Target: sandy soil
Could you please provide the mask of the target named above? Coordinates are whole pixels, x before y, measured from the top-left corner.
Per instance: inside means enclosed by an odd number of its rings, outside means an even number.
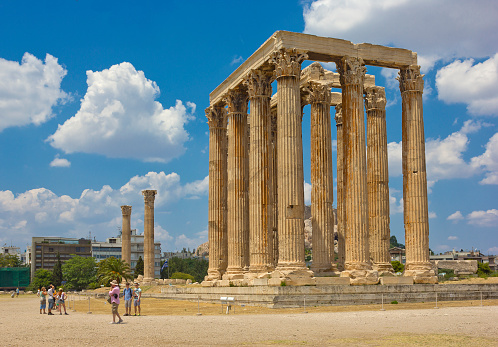
[[[124,317],[124,324],[108,325],[111,320],[110,307],[101,300],[92,299],[90,303],[93,314],[88,314],[88,300],[75,301],[76,311],[68,310],[69,316],[55,316],[40,315],[38,309],[38,298],[31,294],[12,299],[7,295],[0,295],[2,309],[0,316],[1,346],[34,346],[51,344],[76,346],[83,345],[107,345],[133,342],[134,346],[149,346],[153,344],[180,345],[329,345],[354,346],[359,345],[374,346],[400,345],[415,346],[427,345],[450,346],[479,345],[498,346],[498,333],[498,300],[485,301],[483,308],[476,302],[460,302],[464,307],[450,307],[453,303],[441,303],[441,308],[436,310],[431,303],[422,304],[386,305],[386,311],[379,311],[379,305],[323,308],[307,308],[308,313],[303,313],[303,309],[270,309],[246,307],[236,307],[235,314],[220,314],[220,305],[200,303],[201,316],[197,316],[197,303],[155,299],[144,299],[142,317]],[[120,312],[124,312],[124,307],[120,306]]]

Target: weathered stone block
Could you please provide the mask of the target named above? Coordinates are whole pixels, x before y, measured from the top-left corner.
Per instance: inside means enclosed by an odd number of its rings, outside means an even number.
[[[280,286],[282,281],[280,278],[272,278],[268,279],[268,286]]]
[[[215,281],[203,281],[201,284],[202,287],[214,287],[215,283]]]
[[[328,285],[350,285],[350,281],[349,277],[315,277],[315,282],[317,286]]]
[[[217,280],[216,286],[219,287],[229,287],[230,285],[230,280],[219,280],[218,282]]]
[[[252,285],[255,286],[267,286],[268,284],[269,279],[267,278],[254,278],[253,281]]]
[[[413,285],[414,283],[413,278],[411,277],[397,276],[386,276],[384,277],[380,277],[380,281],[381,285]]]

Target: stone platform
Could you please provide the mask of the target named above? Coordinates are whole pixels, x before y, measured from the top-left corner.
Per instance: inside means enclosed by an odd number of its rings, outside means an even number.
[[[234,297],[237,305],[245,305],[264,306],[272,308],[301,307],[306,299],[306,306],[381,304],[383,299],[385,304],[394,301],[401,303],[408,302],[436,302],[436,295],[438,301],[475,300],[480,300],[482,291],[482,299],[498,299],[498,284],[438,284],[434,285],[428,284],[402,285],[403,284],[387,285],[355,286],[343,285],[301,286],[281,286],[277,287],[269,286],[239,287],[195,287],[191,286],[183,287],[168,286],[161,289],[162,294],[143,294],[142,296],[168,299],[198,301],[220,303],[220,297]]]

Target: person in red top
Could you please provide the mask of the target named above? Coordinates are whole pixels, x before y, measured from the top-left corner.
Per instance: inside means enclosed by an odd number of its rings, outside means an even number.
[[[110,324],[119,324],[123,322],[118,312],[118,309],[120,301],[119,297],[120,291],[119,286],[116,280],[112,280],[114,281],[111,281],[111,289],[109,292],[109,296],[110,294],[112,308],[113,320]],[[115,320],[117,315],[119,320],[117,323]]]

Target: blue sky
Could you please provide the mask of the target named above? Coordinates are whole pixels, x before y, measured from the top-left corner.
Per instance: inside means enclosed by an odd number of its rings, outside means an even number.
[[[278,29],[405,48],[417,51],[425,75],[424,110],[429,184],[430,246],[434,251],[477,248],[486,253],[498,254],[498,23],[498,5],[492,1],[481,1],[479,9],[467,1],[297,1],[196,1],[186,2],[78,1],[71,1],[34,2],[1,1],[0,9],[0,244],[16,245],[24,249],[33,236],[87,237],[90,232],[100,240],[114,236],[121,224],[120,204],[132,205],[132,227],[143,231],[143,189],[158,189],[155,214],[156,238],[162,242],[164,251],[196,246],[207,240],[208,130],[204,110],[209,104],[209,93]],[[401,108],[399,91],[394,70],[367,67],[367,73],[375,75],[377,84],[386,87],[391,199],[391,234],[403,241],[401,157]],[[306,191],[309,195],[309,108],[305,108],[303,131]],[[326,64],[326,68],[335,70],[334,64]]]

